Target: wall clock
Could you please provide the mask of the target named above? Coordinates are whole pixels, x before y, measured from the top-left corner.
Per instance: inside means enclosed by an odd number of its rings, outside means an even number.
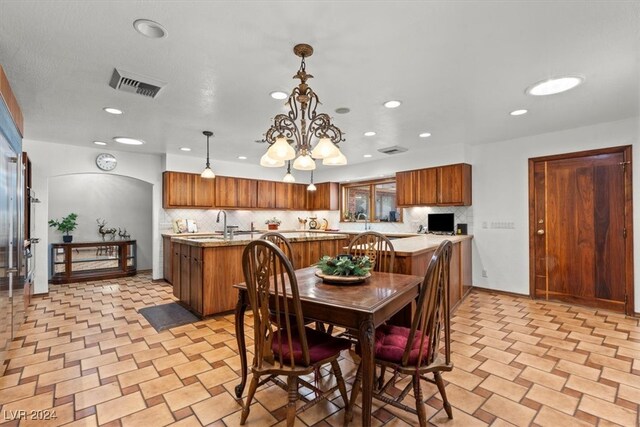
[[[98,168],[104,171],[110,171],[114,170],[117,165],[117,159],[112,154],[106,153],[100,153],[96,158],[96,164]]]

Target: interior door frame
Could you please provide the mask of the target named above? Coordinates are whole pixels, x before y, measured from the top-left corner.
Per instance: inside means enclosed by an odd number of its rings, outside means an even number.
[[[624,174],[624,209],[625,217],[624,226],[626,230],[625,247],[625,281],[626,289],[625,314],[630,315],[636,315],[634,303],[634,269],[633,246],[633,231],[632,174],[632,145],[621,146],[567,153],[555,155],[537,157],[528,159],[529,187],[529,268],[530,272],[529,283],[531,299],[535,299],[535,265],[534,242],[537,225],[535,221],[535,190],[534,171],[535,163],[543,161],[549,161],[583,157],[605,154],[622,153],[627,173]]]

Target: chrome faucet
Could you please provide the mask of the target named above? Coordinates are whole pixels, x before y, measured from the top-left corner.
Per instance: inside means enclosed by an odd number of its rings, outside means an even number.
[[[217,215],[216,222],[217,223],[221,222],[220,221],[220,215],[221,213],[224,214],[223,221],[223,238],[226,240],[228,236],[227,225],[227,215],[226,211],[222,210],[220,210]]]
[[[365,220],[364,227],[365,231],[370,230],[371,228],[368,221],[368,216],[364,213],[362,212],[357,215],[356,220],[360,219],[363,215]]]

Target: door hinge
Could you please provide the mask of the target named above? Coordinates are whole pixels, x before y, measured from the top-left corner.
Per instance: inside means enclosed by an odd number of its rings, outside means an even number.
[[[624,162],[619,162],[619,166],[620,164],[622,167],[623,172],[627,171],[626,170],[626,166],[631,164],[631,161],[622,161]]]

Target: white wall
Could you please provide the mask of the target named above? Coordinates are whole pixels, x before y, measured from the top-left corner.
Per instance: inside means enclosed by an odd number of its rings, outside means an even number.
[[[106,221],[106,228],[125,229],[136,241],[138,270],[152,270],[153,229],[150,219],[153,213],[152,200],[153,186],[149,183],[133,178],[104,173],[94,173],[90,174],[76,174],[52,177],[49,180],[49,219],[59,219],[74,211],[78,216],[78,226],[72,233],[75,242],[94,242],[101,241],[102,237],[98,232],[98,225],[96,221],[99,218]],[[53,228],[49,228],[48,242],[62,241],[62,233]],[[116,233],[115,240],[121,240]],[[105,237],[110,241],[110,236]]]
[[[621,121],[606,123],[574,129],[470,147],[468,152],[470,161],[473,165],[473,194],[474,232],[473,275],[474,284],[483,287],[529,295],[528,180],[528,158],[624,145],[633,145],[633,158],[639,158],[638,119],[630,119]],[[640,309],[640,222],[637,203],[633,220],[636,235],[634,240],[635,312]],[[633,198],[640,201],[640,166],[633,167]],[[514,221],[515,229],[491,229],[490,224],[495,221]],[[482,269],[487,271],[487,278],[482,277]],[[486,221],[489,228],[482,228]]]
[[[37,247],[34,293],[48,293],[48,246],[50,242],[48,237],[49,187],[51,178],[64,175],[92,173],[111,174],[134,178],[150,183],[153,187],[152,194],[153,211],[150,219],[154,230],[158,230],[158,219],[161,208],[162,192],[162,180],[161,159],[159,155],[149,155],[118,151],[104,148],[88,148],[24,139],[23,144],[23,150],[27,152],[32,162],[32,186],[42,203],[36,206],[35,219],[35,232],[33,237],[40,237],[41,240]],[[118,164],[114,172],[100,172],[95,165],[95,157],[102,152],[109,152],[115,155],[118,160]],[[153,278],[159,278],[163,275],[159,257],[161,242],[159,234],[154,232],[153,241]]]

